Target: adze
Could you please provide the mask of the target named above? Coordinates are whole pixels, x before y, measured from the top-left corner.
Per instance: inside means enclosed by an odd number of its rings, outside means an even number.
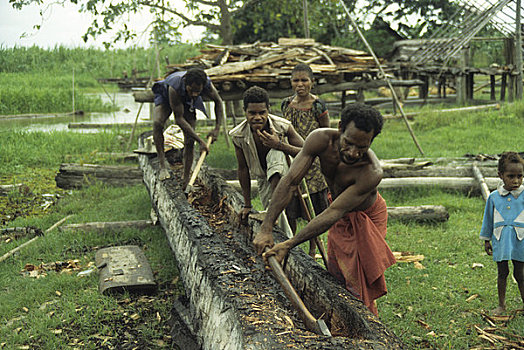
[[[267,259],[276,279],[283,288],[284,292],[298,312],[307,329],[317,334],[331,337],[332,336],[324,320],[315,318],[310,312],[300,297],[291,284],[280,264],[273,255]],[[268,251],[267,247],[264,251]]]

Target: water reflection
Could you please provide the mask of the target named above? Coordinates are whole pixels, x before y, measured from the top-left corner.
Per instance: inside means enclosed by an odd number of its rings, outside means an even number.
[[[32,118],[2,120],[0,117],[0,129],[7,128],[19,128],[30,131],[50,131],[69,130],[79,132],[97,132],[97,129],[68,129],[69,123],[107,124],[128,123],[134,123],[135,119],[140,108],[140,103],[136,103],[131,93],[120,92],[109,95],[105,94],[99,95],[104,102],[111,103],[113,99],[119,111],[107,113],[90,113],[82,116],[78,115],[60,116],[44,116]],[[150,104],[146,102],[143,106],[138,117],[138,122],[150,121]]]
[[[15,128],[30,131],[56,131],[67,130],[86,133],[96,132],[100,129],[92,128],[83,129],[77,128],[70,128],[67,126],[71,123],[102,124],[130,124],[134,123],[138,113],[138,123],[151,122],[150,116],[153,112],[151,103],[144,103],[140,110],[141,103],[135,102],[131,92],[119,92],[109,95],[101,93],[100,97],[103,101],[110,104],[114,102],[118,109],[117,111],[108,113],[90,113],[83,115],[51,116],[41,116],[32,118],[16,119],[4,119],[0,118],[0,129]],[[214,117],[214,110],[213,103],[206,103],[206,108],[213,119]],[[201,112],[197,110],[197,119],[206,119],[205,115]],[[173,115],[170,120],[174,121]]]

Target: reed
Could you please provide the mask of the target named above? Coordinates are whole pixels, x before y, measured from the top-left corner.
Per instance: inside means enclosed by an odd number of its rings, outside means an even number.
[[[97,78],[120,77],[123,71],[127,71],[130,76],[133,69],[147,76],[152,72],[156,64],[155,60],[156,54],[154,48],[133,47],[125,49],[108,50],[91,48],[70,48],[63,46],[57,46],[52,49],[46,49],[35,46],[7,48],[0,46],[0,73],[7,73],[22,72],[39,74],[42,72],[63,73],[75,71],[79,74],[86,73],[94,73]],[[161,69],[165,63],[164,57],[168,57],[170,63],[180,63],[189,57],[196,56],[199,52],[197,46],[189,44],[179,44],[159,48]]]
[[[105,89],[97,80],[103,78],[115,78],[122,77],[125,71],[131,78],[133,70],[140,76],[158,78],[156,56],[155,50],[138,47],[111,51],[91,48],[67,48],[63,46],[58,46],[53,49],[45,49],[37,47],[24,47],[4,48],[0,46],[0,114],[53,113],[70,112],[74,109],[86,112],[103,112],[110,111],[113,107],[90,93],[101,92]],[[159,48],[159,63],[163,75],[165,62],[164,57],[168,57],[170,63],[179,63],[190,57],[198,54],[198,47],[188,44]]]

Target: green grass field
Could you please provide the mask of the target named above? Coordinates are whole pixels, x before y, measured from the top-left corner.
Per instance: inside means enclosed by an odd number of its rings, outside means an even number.
[[[52,231],[0,264],[0,349],[88,349],[135,348],[153,349],[171,346],[168,318],[172,302],[182,290],[176,266],[161,228],[98,233]],[[500,343],[493,346],[479,337],[475,327],[485,328],[491,325],[481,316],[497,305],[496,264],[484,252],[482,243],[478,238],[484,206],[483,198],[436,189],[414,188],[400,191],[390,190],[381,192],[389,206],[416,205],[444,205],[451,216],[446,223],[389,222],[387,240],[392,250],[425,255],[420,268],[411,263],[398,263],[386,271],[389,294],[377,301],[381,320],[404,341],[409,349],[475,349],[504,348]],[[72,214],[67,223],[148,219],[151,208],[149,196],[144,186],[114,188],[98,184],[80,190],[64,191],[56,187],[54,178],[62,162],[110,164],[115,161],[101,156],[100,152],[121,152],[125,149],[129,134],[121,130],[82,134],[73,132],[29,132],[6,127],[0,130],[0,185],[24,183],[25,188],[0,197],[0,227],[33,226],[45,230],[62,218]],[[118,76],[122,70],[134,65],[139,69],[150,69],[149,55],[137,52],[106,53],[71,51],[61,48],[52,51],[49,66],[44,66],[42,56],[48,55],[35,48],[12,52],[3,49],[0,59],[0,114],[71,111],[73,61],[89,57],[90,66],[102,75]],[[410,123],[426,157],[455,157],[470,153],[497,154],[507,150],[523,151],[524,103],[505,104],[497,111],[441,113],[432,112],[439,106],[424,107],[425,114],[417,115]],[[159,286],[158,292],[149,299],[131,295],[103,296],[97,292],[97,274],[79,278],[77,272],[92,267],[95,251],[103,246],[134,244],[141,246],[150,262]],[[421,157],[402,120],[388,120],[372,147],[380,158]],[[82,101],[82,94],[101,90],[95,78],[83,67],[75,68],[75,79],[79,92],[75,101],[85,104],[86,111],[106,107],[90,100]],[[211,167],[237,167],[234,151],[221,136],[206,160]],[[30,277],[25,266],[77,260],[79,270],[49,271],[39,278]],[[522,313],[506,322],[496,321],[499,330],[524,338],[524,317]],[[523,308],[515,282],[509,279],[507,301],[509,312]],[[23,237],[18,239],[3,238],[0,242],[0,256],[31,238]],[[45,194],[59,195],[54,205],[45,207]],[[177,51],[181,60],[183,51],[192,56],[193,47]],[[30,96],[26,92],[29,85],[35,87]],[[483,264],[483,268],[473,268],[473,264]],[[56,73],[61,66],[65,72]]]
[[[496,265],[485,253],[478,237],[484,205],[484,199],[435,189],[414,189],[399,191],[389,190],[382,193],[389,206],[435,204],[445,205],[450,214],[449,222],[442,223],[389,222],[387,239],[393,251],[425,255],[421,270],[411,263],[398,263],[386,272],[389,294],[378,301],[381,320],[412,349],[463,349],[486,346],[487,342],[479,338],[474,326],[487,327],[482,315],[496,306]],[[75,273],[63,274],[50,272],[43,278],[30,278],[21,272],[25,265],[78,259],[84,270],[94,259],[94,251],[101,246],[135,243],[143,247],[156,274],[162,293],[181,286],[170,282],[176,279],[177,272],[161,228],[141,231],[133,230],[105,234],[79,233],[54,231],[0,264],[0,315],[3,325],[0,329],[0,343],[9,348],[37,345],[45,349],[68,348],[81,343],[83,348],[98,348],[105,338],[109,345],[118,341],[121,330],[117,323],[133,322],[125,303],[132,296],[110,297],[98,295],[96,276],[80,278]],[[98,152],[119,151],[127,138],[114,131],[93,134],[26,132],[14,130],[1,130],[0,174],[3,184],[27,182],[33,200],[43,193],[60,193],[63,199],[46,211],[34,212],[27,216],[22,212],[14,221],[8,221],[5,227],[33,225],[45,229],[61,218],[74,213],[69,223],[146,219],[151,208],[145,187],[115,188],[98,185],[85,189],[67,192],[56,189],[53,178],[61,162],[99,162],[104,160],[97,157]],[[427,157],[461,156],[467,153],[495,154],[522,146],[519,138],[524,125],[523,104],[505,105],[500,111],[460,114],[426,114],[415,119],[412,126]],[[372,146],[380,158],[420,157],[402,121],[388,121]],[[164,299],[156,297],[153,308],[159,313],[160,318],[143,316],[153,328],[130,337],[152,348],[168,343],[164,320],[170,310]],[[228,148],[222,136],[212,149],[207,161],[211,166],[236,165],[233,149]],[[515,310],[523,307],[515,284],[510,279],[507,296],[508,310]],[[524,336],[524,316],[520,314],[507,323],[506,331]],[[6,206],[18,205],[23,209],[24,196],[12,194],[3,199]],[[24,239],[0,244],[0,255],[21,243]],[[474,263],[483,264],[483,268],[473,268]]]

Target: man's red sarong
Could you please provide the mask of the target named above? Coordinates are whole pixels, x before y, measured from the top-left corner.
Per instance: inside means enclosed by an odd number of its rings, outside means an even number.
[[[386,294],[387,290],[384,275],[385,270],[396,262],[395,258],[385,240],[387,229],[387,207],[384,199],[377,192],[377,198],[374,204],[364,211],[350,212],[331,227],[328,234],[328,270],[334,277],[343,282],[348,290],[363,301],[366,306],[377,316],[378,312],[374,300]]]

